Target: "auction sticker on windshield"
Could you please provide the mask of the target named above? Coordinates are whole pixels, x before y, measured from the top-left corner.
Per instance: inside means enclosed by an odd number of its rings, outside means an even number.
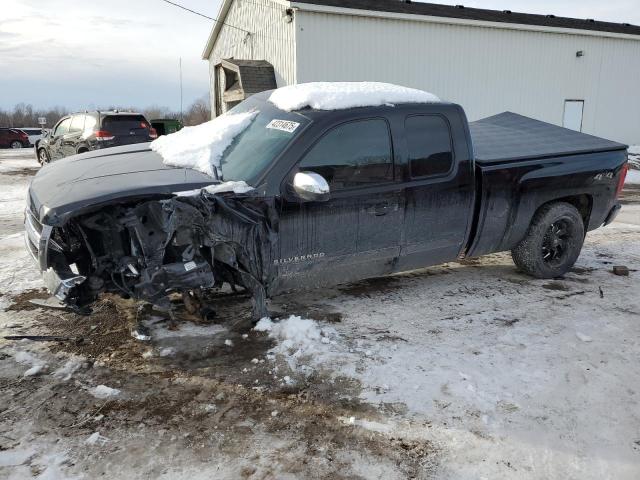
[[[273,119],[266,126],[266,128],[281,130],[290,133],[294,132],[298,127],[300,123],[292,121]]]

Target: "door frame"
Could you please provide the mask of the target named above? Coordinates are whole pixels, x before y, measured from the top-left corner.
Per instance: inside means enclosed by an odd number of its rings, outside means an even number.
[[[575,129],[565,126],[565,118],[567,111],[567,103],[581,103],[580,120],[579,132],[582,132],[584,120],[584,116],[585,100],[583,99],[564,99],[563,109],[562,124],[563,128],[567,128],[573,130]]]

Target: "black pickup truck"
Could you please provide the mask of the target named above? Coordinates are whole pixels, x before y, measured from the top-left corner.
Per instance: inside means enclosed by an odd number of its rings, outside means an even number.
[[[217,179],[191,169],[168,167],[147,143],[75,155],[44,167],[31,182],[25,219],[26,245],[39,265],[49,291],[72,308],[84,312],[102,291],[114,292],[167,307],[172,293],[200,301],[224,283],[243,287],[253,294],[255,319],[266,314],[266,298],[285,291],[313,288],[390,274],[492,252],[511,250],[517,268],[538,278],[558,277],[568,271],[578,258],[586,232],[612,222],[621,206],[616,199],[623,185],[627,159],[627,146],[507,112],[468,124],[462,107],[448,103],[410,103],[327,111],[308,108],[289,112],[274,107],[267,92],[251,97],[232,110],[237,113],[257,111],[255,118],[224,152]],[[240,193],[224,192],[225,181],[244,181],[253,189]]]

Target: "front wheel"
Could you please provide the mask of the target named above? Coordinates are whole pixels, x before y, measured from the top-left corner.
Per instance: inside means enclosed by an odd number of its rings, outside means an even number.
[[[525,237],[512,251],[512,257],[517,267],[524,272],[538,278],[552,278],[561,276],[573,266],[579,255],[584,241],[585,229],[582,217],[578,211],[573,205],[563,202],[544,205],[535,215]]]
[[[22,143],[19,141],[13,141],[12,143],[11,141],[10,147],[13,149],[19,149],[23,147]]]
[[[38,160],[41,165],[44,165],[50,161],[49,156],[44,148],[42,148],[38,150]]]

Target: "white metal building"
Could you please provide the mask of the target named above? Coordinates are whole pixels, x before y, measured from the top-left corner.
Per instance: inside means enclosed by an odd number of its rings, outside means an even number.
[[[640,26],[578,19],[392,0],[224,0],[203,54],[210,64],[212,106],[218,114],[252,93],[277,86],[314,81],[384,81],[426,90],[464,107],[471,121],[508,110],[629,144],[640,144]]]

